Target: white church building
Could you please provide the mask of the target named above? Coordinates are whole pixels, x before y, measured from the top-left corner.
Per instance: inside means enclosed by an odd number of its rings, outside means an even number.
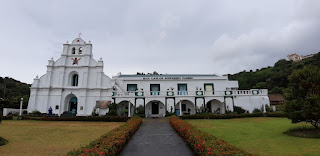
[[[74,109],[77,116],[90,116],[94,111],[100,115],[105,115],[109,112],[108,105],[115,102],[118,106],[117,114],[131,116],[137,111],[136,107],[143,106],[146,117],[164,117],[167,112],[173,112],[178,115],[189,114],[195,114],[201,112],[208,112],[218,114],[223,114],[227,111],[233,111],[235,105],[251,112],[255,109],[261,109],[267,105],[270,106],[267,89],[238,90],[238,81],[229,81],[227,76],[220,76],[213,74],[143,74],[131,75],[119,74],[115,77],[111,78],[104,74],[103,69],[104,64],[102,58],[97,61],[93,59],[91,42],[86,42],[80,36],[69,43],[63,44],[63,50],[60,58],[55,61],[53,59],[49,60],[46,73],[40,77],[36,77],[30,88],[31,90],[28,106],[28,112],[37,111],[44,113],[48,113],[49,108],[52,107],[52,113],[60,115],[66,112],[70,112]]]

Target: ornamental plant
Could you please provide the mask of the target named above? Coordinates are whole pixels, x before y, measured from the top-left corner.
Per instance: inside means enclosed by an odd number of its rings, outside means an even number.
[[[233,155],[244,156],[253,156],[254,154],[249,153],[241,149],[236,147],[221,139],[217,139],[217,138],[207,133],[201,131],[197,129],[190,124],[182,120],[176,116],[172,116],[171,118],[170,116],[170,123],[175,130],[184,138],[185,138],[188,143],[197,154],[201,156],[218,156],[222,155],[229,156]]]
[[[79,148],[81,149],[74,150],[69,152],[68,155],[73,156],[88,156],[99,155],[104,156],[102,155],[114,156],[118,155],[128,141],[138,129],[142,122],[141,118],[137,116],[134,116],[123,125],[107,133],[96,140],[91,142],[89,145]]]

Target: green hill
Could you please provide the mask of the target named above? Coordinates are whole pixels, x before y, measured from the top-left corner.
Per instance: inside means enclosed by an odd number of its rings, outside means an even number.
[[[25,83],[23,83],[12,78],[6,77],[0,77],[0,108],[2,111],[2,108],[19,108],[20,106],[20,99],[23,98],[24,98],[24,102],[23,107],[24,109],[27,108],[27,105],[30,93],[30,88],[29,90],[30,85]]]
[[[297,62],[289,61],[282,59],[275,63],[274,67],[270,67],[259,69],[261,70],[258,69],[254,72],[251,70],[247,72],[247,71],[240,72],[233,75],[229,74],[229,79],[232,80],[238,80],[239,84],[239,89],[249,89],[254,88],[269,89],[269,93],[272,94],[282,94],[284,89],[288,87],[288,82],[287,77],[291,74],[293,70],[300,69],[301,69],[306,65],[314,65],[318,67],[320,67],[320,52],[313,56],[302,60]]]

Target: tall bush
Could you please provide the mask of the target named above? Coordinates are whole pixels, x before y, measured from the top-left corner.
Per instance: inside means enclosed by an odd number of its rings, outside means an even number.
[[[304,121],[310,123],[317,129],[320,122],[320,69],[315,66],[306,66],[300,70],[296,70],[288,77],[289,81],[289,87],[285,91],[286,106],[285,111],[288,115],[288,118],[291,119],[292,123],[296,123]]]
[[[118,107],[116,103],[113,103],[108,106],[109,110],[108,114],[106,115],[111,116],[117,116],[117,107]]]

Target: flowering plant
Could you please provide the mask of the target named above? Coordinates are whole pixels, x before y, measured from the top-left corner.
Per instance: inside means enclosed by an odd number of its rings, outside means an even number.
[[[118,155],[127,142],[133,135],[138,129],[142,122],[141,118],[137,116],[134,116],[123,125],[107,133],[96,140],[91,142],[89,145],[79,148],[81,149],[74,150],[69,152],[68,155],[76,156],[81,155],[81,156],[102,155],[108,155],[113,156]]]
[[[251,154],[241,149],[236,147],[221,139],[217,139],[217,138],[207,133],[201,131],[197,129],[190,124],[182,120],[176,116],[172,116],[171,118],[170,116],[170,123],[175,130],[184,138],[185,138],[188,143],[197,154],[201,156],[214,156],[227,155],[232,156],[230,155],[249,156],[253,156],[253,154]]]

